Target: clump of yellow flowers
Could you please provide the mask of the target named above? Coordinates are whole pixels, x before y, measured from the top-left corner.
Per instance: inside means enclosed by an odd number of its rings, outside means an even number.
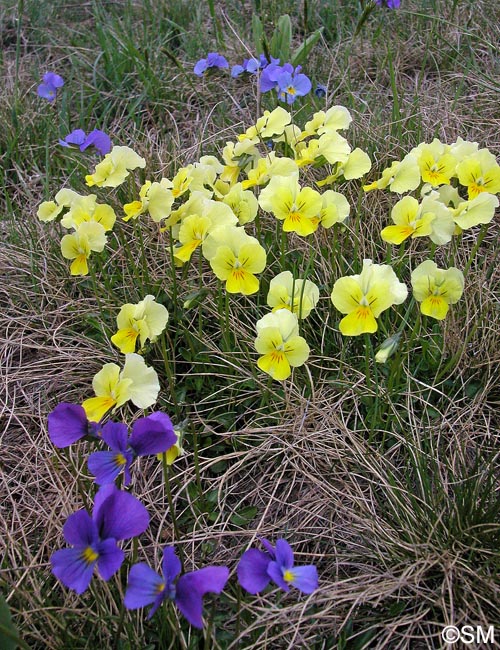
[[[61,238],[61,255],[71,261],[70,274],[78,277],[89,273],[89,257],[110,247],[107,235],[116,225],[116,213],[122,211],[122,222],[137,222],[149,216],[163,240],[166,263],[172,267],[184,267],[183,278],[193,259],[200,270],[212,272],[223,291],[271,308],[257,320],[254,347],[258,354],[257,367],[277,381],[284,381],[310,357],[311,349],[300,331],[313,311],[330,304],[342,315],[337,325],[341,335],[351,337],[378,332],[380,320],[384,318],[383,332],[387,334],[394,309],[408,298],[408,282],[423,315],[442,321],[464,291],[464,273],[455,267],[439,268],[431,258],[423,261],[410,271],[412,263],[405,264],[403,249],[407,240],[430,241],[431,250],[446,245],[463,231],[492,221],[500,190],[500,168],[491,152],[461,138],[449,145],[437,140],[420,144],[381,172],[379,179],[363,185],[364,192],[386,189],[399,195],[379,236],[388,246],[385,263],[351,258],[352,250],[339,252],[343,276],[322,278],[318,285],[311,278],[320,278],[312,256],[304,269],[287,260],[291,241],[297,250],[317,249],[315,237],[334,240],[333,230],[348,227],[351,207],[346,196],[337,189],[370,173],[371,160],[362,149],[352,148],[345,134],[353,119],[347,108],[338,105],[315,113],[301,126],[293,122],[291,114],[282,107],[266,112],[252,125],[223,147],[221,157],[206,155],[176,170],[172,177],[148,178],[127,203],[115,208],[91,194],[83,196],[65,188],[39,206],[38,218],[45,223],[60,217],[62,226],[70,231]],[[130,400],[141,409],[152,405],[158,396],[159,382],[155,370],[147,368],[141,354],[148,339],[153,343],[165,330],[169,316],[166,308],[149,293],[141,302],[124,304],[117,316],[117,330],[110,340],[126,356],[123,370],[116,364],[106,364],[93,380],[95,395],[83,404],[90,419],[99,419],[108,411]],[[102,189],[119,187],[136,168],[146,169],[146,160],[127,146],[115,146],[85,179],[88,186]],[[272,259],[279,260],[282,268],[265,282],[267,298],[260,300],[261,279]],[[385,361],[399,343],[401,331],[389,337],[377,361]],[[271,231],[279,230],[278,253],[269,247]],[[397,265],[391,267],[391,245],[400,246]],[[357,228],[363,230],[363,214],[357,213]]]

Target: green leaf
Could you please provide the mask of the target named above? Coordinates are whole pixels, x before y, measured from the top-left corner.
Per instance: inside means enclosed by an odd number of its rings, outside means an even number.
[[[253,14],[252,19],[252,31],[253,39],[254,43],[255,53],[257,57],[263,52],[263,27],[262,22],[257,14]]]
[[[271,55],[280,59],[284,63],[288,62],[290,58],[290,52],[292,36],[292,28],[290,16],[286,14],[279,17],[279,19],[271,40],[270,49]]]
[[[0,647],[3,650],[15,650],[21,642],[19,638],[18,632],[12,621],[10,610],[3,595],[0,595]],[[23,643],[22,647],[26,647]]]
[[[300,46],[296,49],[292,55],[291,62],[294,67],[298,65],[303,65],[307,57],[320,38],[323,30],[323,26],[308,36]]]
[[[244,508],[233,514],[230,518],[231,523],[238,526],[244,526],[248,524],[255,516],[257,512],[257,507],[249,506]]]

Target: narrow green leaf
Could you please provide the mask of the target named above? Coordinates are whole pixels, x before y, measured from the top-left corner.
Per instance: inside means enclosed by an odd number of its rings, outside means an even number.
[[[290,58],[290,52],[292,36],[292,28],[290,16],[286,14],[279,17],[279,19],[271,40],[270,49],[271,53],[273,56],[281,59],[282,63],[289,62]]]
[[[9,607],[3,595],[0,595],[0,647],[3,650],[16,650],[20,644],[23,648],[27,647],[19,638],[18,631],[13,623]]]
[[[260,18],[257,14],[253,14],[252,19],[252,31],[255,53],[257,57],[263,52],[263,27],[262,22]]]
[[[300,46],[296,49],[292,55],[291,60],[292,65],[295,67],[298,65],[303,65],[307,57],[320,38],[323,30],[323,26],[308,36]]]

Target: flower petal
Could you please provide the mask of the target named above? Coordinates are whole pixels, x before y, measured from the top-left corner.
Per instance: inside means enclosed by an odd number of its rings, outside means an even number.
[[[174,431],[173,425],[168,415],[161,412],[156,412],[144,418],[141,418],[134,423],[129,443],[130,446],[138,456],[142,456],[152,454],[163,453],[172,447],[177,441],[177,437]]]
[[[63,402],[57,405],[55,409],[48,415],[48,431],[50,439],[55,446],[61,448],[66,447],[88,434],[88,422],[86,413],[82,406]]]
[[[70,544],[76,546],[89,546],[97,542],[98,536],[97,528],[91,517],[86,510],[82,509],[69,516],[66,521],[63,528],[63,534],[66,541]]]
[[[237,574],[240,585],[248,592],[252,594],[256,594],[265,589],[270,582],[270,578],[267,571],[271,558],[269,554],[257,549],[250,549],[243,553],[237,568]]]
[[[127,588],[124,599],[124,604],[127,609],[137,609],[148,605],[154,603],[163,588],[163,579],[152,569],[145,563],[134,564],[130,570]]]
[[[210,566],[190,573],[184,574],[177,583],[175,601],[178,608],[192,626],[203,629],[202,612],[203,605],[202,600],[205,593],[209,592],[216,593],[220,593],[223,589],[229,577],[229,568],[221,566]]]
[[[99,556],[97,561],[98,571],[101,577],[107,582],[119,569],[124,561],[125,555],[123,551],[119,548],[118,548],[114,539],[106,539],[98,545],[97,549]]]
[[[164,549],[162,563],[162,571],[167,585],[171,585],[174,581],[181,571],[181,563],[175,552],[175,548],[172,546],[166,546]]]
[[[66,548],[54,552],[51,557],[52,572],[65,586],[76,591],[77,595],[83,593],[89,586],[93,573],[95,562],[89,563],[82,556],[82,548]]]
[[[131,494],[120,490],[113,484],[103,486],[96,494],[94,503],[93,518],[98,528],[101,539],[113,538],[117,540],[122,540],[134,537],[144,532],[149,524],[149,515],[141,502]]]

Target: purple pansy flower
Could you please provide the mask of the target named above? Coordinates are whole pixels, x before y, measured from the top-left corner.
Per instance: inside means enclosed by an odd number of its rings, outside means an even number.
[[[256,73],[261,66],[260,61],[255,58],[249,59],[244,59],[243,64],[233,66],[231,70],[231,76],[234,78],[245,72],[252,74]]]
[[[229,570],[226,566],[209,566],[202,569],[184,574],[174,582],[181,571],[180,559],[176,556],[174,547],[166,546],[163,553],[162,570],[163,576],[159,575],[144,563],[135,564],[131,569],[124,601],[126,609],[135,609],[152,605],[147,618],[151,618],[163,601],[167,599],[173,600],[178,608],[192,626],[202,629],[203,625],[202,617],[203,597],[208,592],[220,594],[228,580]]]
[[[385,6],[390,9],[396,9],[400,7],[400,0],[375,0],[375,4],[379,6],[380,7]]]
[[[37,90],[37,94],[41,97],[51,102],[56,98],[57,89],[64,85],[64,81],[62,77],[53,72],[49,72],[44,74],[43,79],[43,83],[38,86]]]
[[[293,73],[293,66],[289,63],[285,63],[283,66],[279,65],[279,61],[275,63],[271,63],[265,67],[262,73],[260,83],[260,88],[261,92],[267,92],[277,87],[277,80],[280,75],[285,72]]]
[[[55,409],[48,415],[48,430],[49,436],[53,444],[60,449],[68,446],[87,435],[98,436],[99,427],[98,423],[88,421],[85,411],[81,405],[68,403],[62,403],[57,405]]]
[[[82,152],[90,146],[94,146],[102,156],[106,154],[111,150],[112,145],[110,137],[101,130],[95,129],[87,135],[85,133],[82,129],[76,129],[69,134],[63,139],[58,140],[61,146],[67,147],[71,145],[77,145]]]
[[[212,52],[208,54],[206,59],[201,59],[195,64],[194,69],[194,73],[198,76],[202,76],[205,71],[209,68],[228,68],[229,65],[225,57],[215,52]]]
[[[88,467],[91,473],[95,475],[95,482],[100,485],[113,483],[120,473],[124,471],[124,485],[127,486],[131,482],[130,465],[136,457],[167,452],[178,440],[171,421],[168,415],[160,412],[156,412],[135,422],[132,428],[132,432],[129,439],[127,426],[121,423],[109,422],[102,427],[101,437],[111,450],[94,452],[89,456]]]
[[[303,96],[310,92],[312,85],[310,79],[304,74],[300,74],[301,66],[297,66],[294,72],[284,71],[278,75],[276,80],[278,88],[278,97],[280,101],[285,101],[289,104],[292,104],[298,97]]]
[[[270,61],[265,54],[260,54],[259,57],[260,69],[266,68],[269,64],[280,64],[280,60],[281,59],[270,56]]]
[[[314,94],[320,99],[325,97],[327,93],[327,87],[323,85],[318,83],[314,91]]]
[[[291,584],[304,593],[311,594],[318,586],[318,579],[317,570],[314,565],[294,566],[294,555],[291,547],[286,540],[278,538],[275,549],[267,539],[262,538],[260,541],[266,550],[250,549],[243,554],[237,568],[238,579],[242,587],[251,594],[255,594],[265,589],[271,580],[279,587],[288,592]]]
[[[52,572],[65,586],[81,594],[88,588],[96,565],[100,576],[106,581],[110,579],[120,567],[124,559],[124,552],[117,546],[116,541],[129,539],[138,535],[145,531],[149,523],[149,516],[145,508],[138,499],[129,493],[121,491],[113,485],[108,485],[101,488],[96,495],[92,515],[83,509],[69,516],[63,528],[64,539],[73,547],[56,551],[51,555]]]

